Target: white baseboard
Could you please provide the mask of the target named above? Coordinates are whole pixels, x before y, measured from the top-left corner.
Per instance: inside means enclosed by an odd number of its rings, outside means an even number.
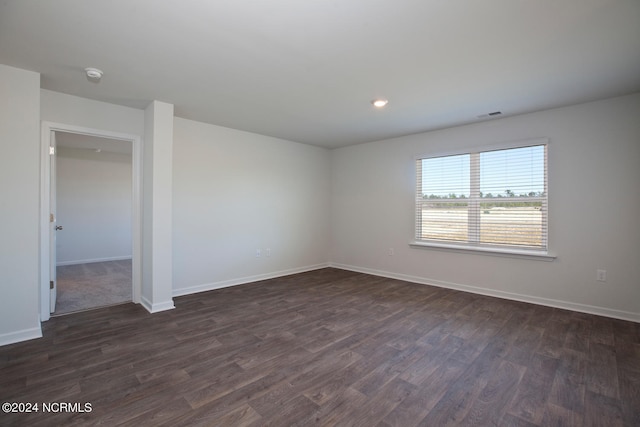
[[[37,327],[3,334],[0,335],[0,346],[2,346],[33,339],[40,338],[42,337],[42,331],[40,326]]]
[[[99,258],[91,259],[77,260],[57,262],[55,266],[60,266],[73,265],[90,263],[103,262],[113,261],[126,260],[131,260],[133,256],[120,256],[118,257],[113,257]]]
[[[172,300],[157,303],[153,303],[143,296],[142,295],[140,303],[149,313],[155,313],[170,310],[176,308]]]
[[[368,274],[422,284],[463,291],[483,295],[518,301],[596,315],[640,323],[640,313],[631,312],[607,308],[576,303],[568,301],[558,300],[496,290],[430,279],[426,278],[355,266],[336,263],[330,263],[330,267]]]
[[[329,263],[323,263],[314,265],[291,269],[251,276],[210,283],[184,288],[173,289],[173,295],[174,297],[186,295],[213,290],[265,280],[295,274],[306,272],[329,267]]]

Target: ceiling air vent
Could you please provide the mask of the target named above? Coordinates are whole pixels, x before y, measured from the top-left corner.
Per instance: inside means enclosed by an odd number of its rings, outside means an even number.
[[[501,111],[496,111],[494,112],[493,112],[477,116],[477,118],[482,119],[499,116],[503,114],[502,113]]]

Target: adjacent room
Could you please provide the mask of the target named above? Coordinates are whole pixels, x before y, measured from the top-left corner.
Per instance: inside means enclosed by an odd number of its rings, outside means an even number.
[[[127,142],[62,132],[56,132],[55,139],[57,150],[55,175],[56,225],[61,228],[56,231],[55,258],[57,289],[55,306],[51,314],[58,315],[132,301],[132,249],[131,245],[132,195],[132,146]]]
[[[506,1],[268,1],[203,1],[0,1],[0,171],[3,235],[0,246],[0,425],[442,426],[640,425],[640,130],[640,3],[634,0]]]

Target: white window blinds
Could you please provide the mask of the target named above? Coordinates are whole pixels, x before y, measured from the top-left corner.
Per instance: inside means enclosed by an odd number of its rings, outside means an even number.
[[[418,159],[416,166],[416,240],[424,242],[450,243],[457,245],[522,248],[547,250],[547,144],[529,146]]]

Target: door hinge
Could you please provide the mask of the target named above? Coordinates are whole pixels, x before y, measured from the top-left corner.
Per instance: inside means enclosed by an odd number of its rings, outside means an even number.
[[[55,146],[50,146],[49,149],[49,154],[51,155],[55,155]]]
[[[54,289],[54,281],[50,281],[50,289]]]

